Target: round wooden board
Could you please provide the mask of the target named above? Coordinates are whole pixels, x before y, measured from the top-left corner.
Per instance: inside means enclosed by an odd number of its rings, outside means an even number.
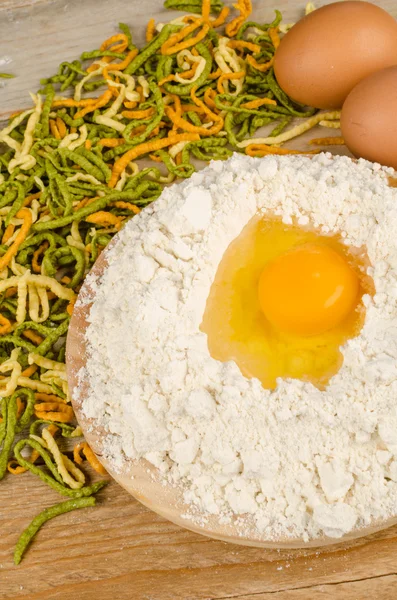
[[[118,474],[103,456],[102,439],[105,432],[91,419],[87,419],[82,409],[82,401],[74,399],[74,390],[79,386],[81,391],[79,398],[88,394],[88,384],[86,380],[79,382],[78,372],[86,365],[86,332],[92,301],[87,301],[93,297],[91,282],[100,278],[108,264],[106,258],[108,250],[117,244],[118,236],[116,236],[105,251],[104,250],[92,268],[90,281],[84,283],[79,296],[85,301],[77,304],[72,317],[68,333],[66,355],[68,383],[74,409],[79,423],[82,428],[87,441],[111,476],[132,495],[143,504],[160,515],[180,526],[209,537],[236,544],[260,547],[289,549],[322,547],[363,537],[397,524],[397,518],[374,522],[368,527],[358,528],[342,538],[334,538],[324,537],[306,542],[302,539],[295,538],[272,540],[262,538],[254,527],[249,528],[248,523],[243,536],[238,532],[234,524],[220,524],[215,516],[197,515],[194,521],[185,517],[186,513],[191,513],[192,508],[183,502],[183,488],[166,486],[161,483],[157,469],[145,460],[132,461],[124,472]]]

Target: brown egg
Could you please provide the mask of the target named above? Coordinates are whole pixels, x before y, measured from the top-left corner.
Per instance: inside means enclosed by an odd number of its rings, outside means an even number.
[[[274,69],[279,85],[291,98],[300,103],[319,108],[340,108],[348,94],[359,81],[376,71],[389,66],[397,64],[397,23],[394,18],[378,6],[363,1],[346,1],[327,5],[312,12],[296,24],[284,37],[275,55]]]
[[[342,134],[348,147],[355,156],[365,158],[397,169],[397,65],[379,71],[362,80],[349,94],[342,108],[341,124]]]

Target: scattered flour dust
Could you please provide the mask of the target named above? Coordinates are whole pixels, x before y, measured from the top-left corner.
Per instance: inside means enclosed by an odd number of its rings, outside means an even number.
[[[84,380],[91,390],[83,402],[83,413],[105,429],[104,454],[115,470],[122,471],[129,460],[144,457],[157,468],[164,483],[182,486],[189,509],[185,516],[202,522],[203,515],[215,515],[221,524],[234,522],[243,536],[247,523],[261,539],[276,540],[284,536],[311,539],[324,535],[337,538],[376,519],[397,515],[397,190],[388,187],[387,176],[393,172],[376,164],[323,154],[313,157],[270,157],[258,159],[237,155],[225,162],[215,162],[186,181],[165,190],[160,199],[127,224],[106,256],[110,265],[101,279],[87,278],[94,294],[80,297],[80,303],[93,301],[87,334],[88,361],[79,374],[80,386],[72,392],[78,400]],[[205,334],[199,331],[209,291],[224,251],[256,212],[271,209],[289,224],[294,216],[303,225],[310,223],[325,233],[341,233],[347,245],[366,245],[376,290],[374,298],[364,297],[367,310],[363,330],[343,347],[344,363],[323,392],[299,380],[279,380],[275,391],[264,390],[258,380],[245,378],[234,362],[220,363],[209,356]]]
[[[1,73],[4,69],[4,66],[8,67],[8,66],[12,61],[12,59],[8,56],[4,56],[0,55],[0,71]],[[4,87],[6,83],[6,80],[0,79],[0,88]]]

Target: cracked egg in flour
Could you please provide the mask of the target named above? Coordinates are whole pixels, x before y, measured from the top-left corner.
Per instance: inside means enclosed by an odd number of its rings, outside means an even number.
[[[283,223],[282,219],[265,213],[254,216],[227,249],[221,261],[208,298],[201,329],[208,336],[208,347],[212,357],[223,362],[233,359],[246,377],[257,377],[265,388],[275,388],[277,378],[295,378],[309,381],[319,387],[324,387],[332,375],[336,373],[342,362],[340,348],[348,339],[357,335],[364,321],[365,311],[362,301],[363,294],[373,294],[373,283],[366,273],[369,263],[364,248],[347,248],[339,235],[324,235],[308,227]]]
[[[187,180],[164,190],[161,197],[127,224],[103,254],[107,268],[87,276],[72,319],[84,318],[85,361],[71,385],[74,404],[100,438],[99,450],[111,471],[128,476],[131,464],[143,466],[138,479],[152,489],[153,476],[158,485],[149,500],[156,506],[165,488],[175,494],[173,519],[215,537],[235,536],[241,543],[335,539],[397,517],[397,191],[387,184],[394,171],[369,162],[328,155],[252,158],[237,154],[227,161],[216,161]],[[74,358],[78,362],[80,349],[77,345]]]

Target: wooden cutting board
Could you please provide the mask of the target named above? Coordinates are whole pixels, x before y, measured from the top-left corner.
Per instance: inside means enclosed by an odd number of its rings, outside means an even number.
[[[242,600],[298,600],[309,599],[394,600],[397,595],[397,526],[371,536],[319,552],[314,549],[281,551],[243,547],[212,540],[180,528],[145,508],[113,482],[97,495],[98,506],[62,516],[48,523],[41,531],[19,567],[14,567],[12,561],[13,548],[20,533],[38,512],[62,500],[58,495],[28,473],[18,477],[9,477],[0,484],[0,599],[53,600],[109,600],[216,600],[235,598]],[[73,59],[82,51],[97,47],[100,42],[114,32],[120,20],[132,25],[136,42],[142,41],[143,26],[151,16],[166,20],[170,14],[161,9],[162,0],[0,0],[0,57],[9,56],[12,60],[8,70],[19,76],[0,88],[0,116],[29,105],[28,90],[37,90],[40,78],[53,73],[62,60]],[[270,1],[254,2],[256,18],[271,21],[273,5],[283,11],[287,20],[294,20],[301,15],[304,1]],[[377,3],[397,15],[397,7],[392,0]]]

